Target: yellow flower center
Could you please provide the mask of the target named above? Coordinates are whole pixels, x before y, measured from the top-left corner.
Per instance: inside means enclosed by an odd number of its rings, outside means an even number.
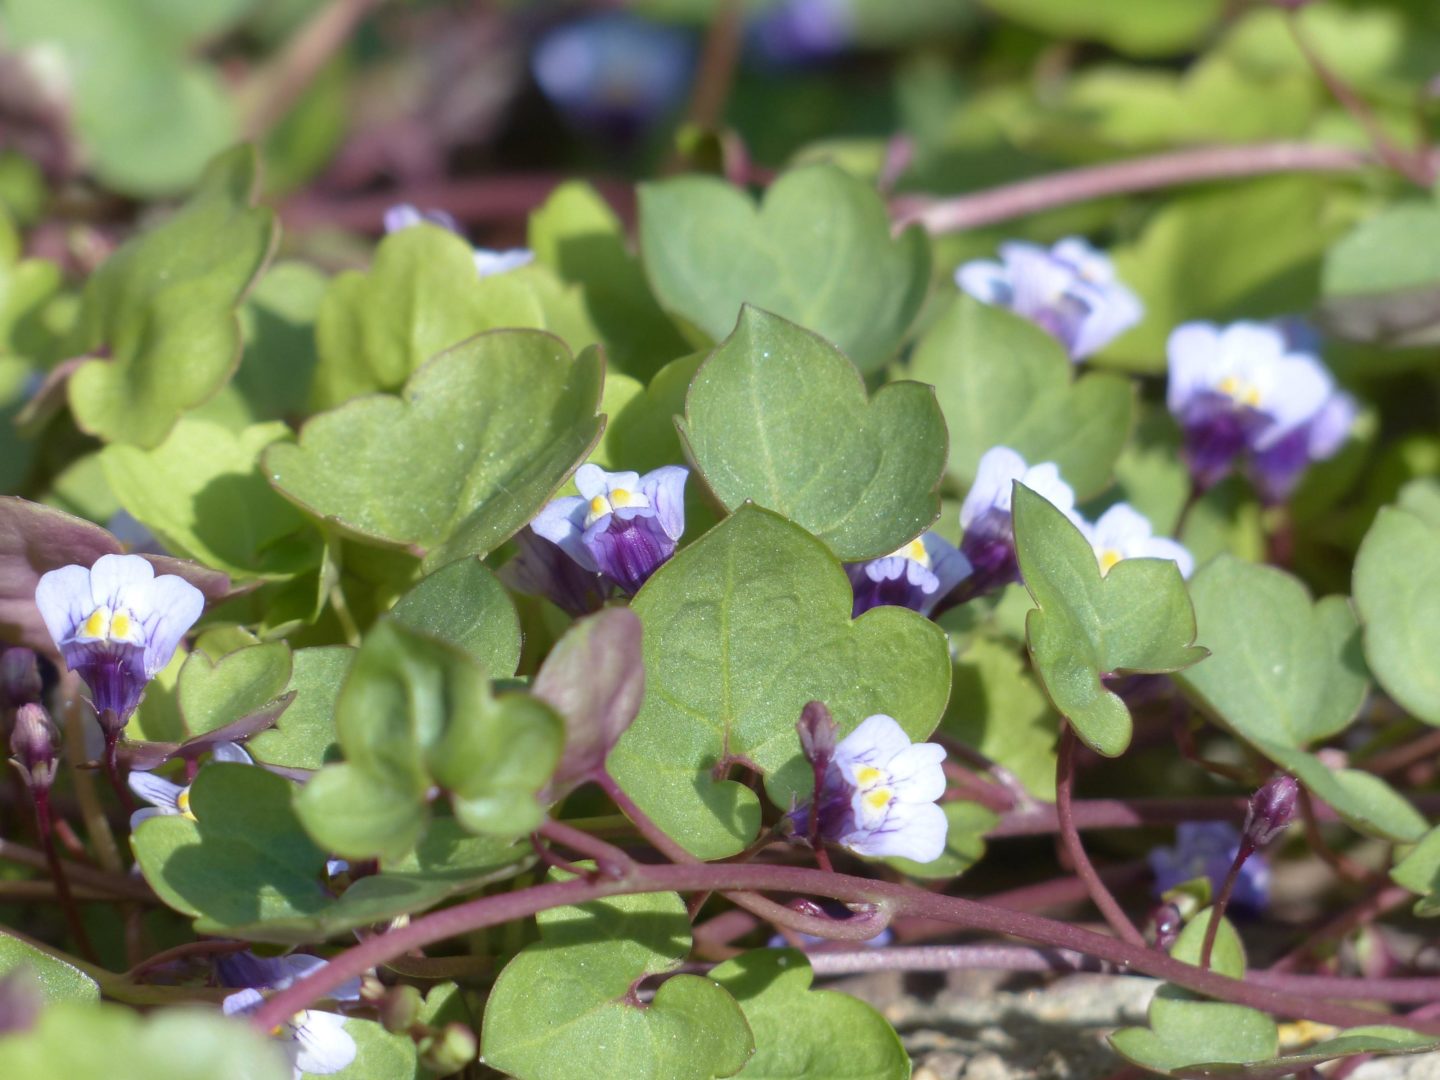
[[[1224,378],[1219,385],[1219,390],[1236,402],[1251,407],[1259,407],[1261,400],[1261,396],[1257,387],[1232,375]]]
[[[122,643],[127,644],[143,644],[137,623],[126,609],[113,610],[101,604],[84,620],[76,634],[76,640]]]
[[[599,494],[590,500],[588,513],[585,522],[587,528],[602,517],[620,509],[635,508],[644,508],[649,506],[649,500],[643,493],[633,492],[623,488],[616,488],[607,494]]]
[[[930,558],[921,538],[916,538],[891,554],[911,560],[928,569],[930,565]]]
[[[190,808],[190,789],[188,786],[181,790],[176,797],[176,806],[182,816],[183,815],[193,821],[197,820]]]
[[[867,807],[877,813],[883,812],[890,804],[893,798],[893,793],[890,788],[878,787],[864,794],[863,800]]]
[[[1123,557],[1120,552],[1112,548],[1103,550],[1099,555],[1098,559],[1102,576],[1108,573],[1118,562],[1122,561]]]

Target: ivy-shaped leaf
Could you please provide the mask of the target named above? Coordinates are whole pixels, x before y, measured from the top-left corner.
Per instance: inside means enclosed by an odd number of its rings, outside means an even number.
[[[494,678],[507,677],[515,673],[521,655],[521,633],[519,620],[509,596],[492,571],[477,558],[459,559],[425,578],[402,597],[392,610],[392,618],[415,630],[447,642],[467,652]]]
[[[397,390],[433,356],[483,332],[504,328],[527,328],[552,331],[578,351],[598,339],[585,316],[579,295],[566,291],[545,268],[531,267],[483,278],[477,276],[472,249],[463,238],[431,224],[403,229],[382,239],[369,272],[348,271],[334,278],[321,303],[315,328],[318,356],[311,402],[318,409],[332,408],[363,394]]]
[[[1177,565],[1171,560],[1136,558],[1122,560],[1102,576],[1092,547],[1077,527],[1047,500],[1017,482],[1013,498],[1014,525],[1019,562],[1024,581],[1037,606],[1026,618],[1027,637],[1034,666],[1056,708],[1071,722],[1083,742],[1107,757],[1120,755],[1129,744],[1133,725],[1127,705],[1102,682],[1105,675],[1174,672],[1205,659],[1208,651],[1195,645],[1196,621]]]
[[[887,208],[873,187],[830,164],[806,166],[787,172],[768,187],[759,208],[744,191],[714,177],[692,176],[641,185],[639,200],[641,254],[654,291],[665,308],[697,329],[702,340],[718,341],[731,331],[742,306],[748,303],[806,327],[834,343],[865,373],[875,372],[893,356],[923,303],[929,285],[930,257],[926,236],[914,226],[893,238]]]
[[[1440,530],[1405,508],[1382,507],[1359,549],[1354,566],[1354,600],[1364,626],[1365,657],[1378,682],[1407,712],[1430,725],[1440,725],[1440,676],[1435,669],[1435,658],[1440,652]]]
[[[883,557],[924,531],[939,516],[939,485],[944,472],[946,428],[931,389],[915,382],[891,382],[869,399],[859,372],[824,339],[780,318],[747,305],[731,335],[708,357],[690,383],[683,420],[676,421],[687,450],[713,493],[732,511],[749,500],[781,513],[824,541],[847,562]]]
[[[1063,477],[1083,499],[1104,489],[1130,432],[1134,396],[1129,380],[1115,375],[1090,373],[1076,378],[1074,365],[1054,337],[1014,314],[964,296],[956,298],[920,339],[908,370],[915,379],[933,385],[950,434],[948,475],[964,488],[973,484],[980,457],[995,445],[1011,446],[1030,463],[1056,462]]]
[[[539,331],[513,330],[480,335],[439,355],[410,377],[402,396],[377,395],[359,399],[311,419],[302,430],[299,444],[273,444],[263,458],[272,483],[285,497],[361,541],[429,551],[430,566],[440,566],[467,554],[487,554],[531,519],[589,453],[604,426],[599,411],[604,365],[593,348],[573,360],[560,340]]]
[[[291,677],[291,650],[285,642],[278,641],[241,648],[213,659],[200,649],[193,650],[180,670],[176,689],[178,705],[188,731],[194,736],[209,732],[258,711],[284,693]]]
[[[562,749],[563,727],[558,717],[540,700],[514,691],[492,697],[486,671],[467,653],[391,620],[378,622],[359,649],[335,706],[336,729],[345,762],[323,767],[302,790],[296,806],[307,831],[329,849],[347,858],[400,858],[425,835],[432,787],[448,792],[455,817],[472,832],[505,840],[524,835],[538,826],[542,813],[537,794],[553,773]]]
[[[760,826],[760,801],[749,787],[725,776],[730,764],[744,763],[762,772],[771,802],[784,809],[812,791],[811,771],[801,755],[795,725],[807,701],[825,701],[844,733],[877,712],[893,716],[913,739],[922,740],[937,727],[949,691],[950,666],[944,633],[933,623],[904,608],[883,605],[851,621],[852,595],[846,575],[827,548],[804,530],[769,511],[747,505],[664,565],[641,590],[631,606],[644,625],[645,700],[640,713],[610,755],[609,770],[641,808],[675,839],[702,859],[722,858],[744,849]]]
[[[804,953],[790,949],[766,949],[746,952],[713,968],[709,975],[736,999],[754,1036],[755,1053],[738,1075],[745,1080],[910,1080],[910,1062],[900,1039],[886,1019],[869,1004],[836,990],[811,990],[812,970]]]
[[[676,970],[691,950],[690,927],[683,900],[675,894],[658,893],[615,897],[579,906],[554,908],[536,915],[542,941],[523,950],[501,971],[486,1006],[481,1048],[486,1063],[520,1080],[707,1080],[734,1075],[744,1066],[755,1044],[736,999],[708,978],[680,974],[665,980],[645,1006],[632,993],[640,979]]]
[[[245,292],[262,271],[277,240],[273,212],[254,206],[258,168],[254,149],[244,145],[220,156],[208,167],[194,195],[172,219],[124,244],[86,283],[78,322],[70,340],[71,355],[102,354],[79,365],[68,382],[69,401],[78,425],[107,441],[158,447],[181,414],[212,397],[231,376],[240,358],[241,336],[237,312]]]
[[[292,655],[292,673],[284,692],[295,696],[274,727],[257,735],[247,743],[247,748],[257,760],[280,766],[317,770],[329,759],[336,748],[335,704],[356,650],[347,646],[324,646],[296,650]]]

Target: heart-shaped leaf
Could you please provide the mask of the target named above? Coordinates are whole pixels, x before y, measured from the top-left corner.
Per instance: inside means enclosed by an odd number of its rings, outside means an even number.
[[[870,1005],[847,994],[829,990],[811,990],[812,971],[805,954],[793,949],[765,949],[746,952],[711,969],[709,977],[729,992],[738,1003],[754,1036],[755,1052],[738,1075],[746,1080],[798,1080],[802,1078],[851,1078],[869,1080],[910,1080],[910,1062],[900,1038],[885,1018]]]
[[[764,775],[768,797],[781,809],[810,794],[813,782],[794,729],[804,704],[814,699],[827,703],[844,733],[877,712],[893,716],[912,739],[921,740],[936,728],[948,696],[950,671],[945,635],[935,624],[902,607],[880,606],[851,621],[852,595],[846,575],[827,548],[804,530],[769,511],[747,505],[661,567],[637,595],[631,607],[644,624],[644,660],[647,688],[642,710],[611,753],[608,769],[640,807],[677,841],[702,859],[722,858],[742,850],[757,834],[762,808],[750,787],[725,777],[731,764],[748,764]]]
[[[285,692],[292,673],[291,652],[286,642],[278,641],[238,649],[213,659],[200,649],[192,651],[180,671],[177,687],[178,704],[187,729],[195,735],[209,732],[258,711]]]
[[[271,488],[259,468],[260,451],[274,442],[291,438],[288,427],[279,423],[257,424],[236,432],[215,421],[187,417],[180,419],[163,443],[151,451],[121,444],[110,445],[100,455],[105,477],[122,506],[169,548],[239,577],[287,578],[320,562],[320,536],[307,526],[305,517]]]
[[[1336,767],[1305,751],[1280,743],[1259,739],[1253,743],[1265,756],[1298,779],[1313,795],[1329,805],[1347,822],[1364,833],[1396,842],[1412,842],[1420,839],[1427,827],[1426,820],[1409,801],[1378,776],[1364,770]]]
[[[1177,565],[1169,560],[1141,558],[1123,559],[1103,576],[1089,541],[1051,502],[1016,482],[1013,499],[1014,527],[1021,575],[1037,606],[1025,619],[1029,649],[1037,671],[1052,701],[1088,746],[1102,754],[1116,757],[1128,747],[1133,729],[1127,705],[1103,684],[1104,675],[1174,672],[1205,659],[1208,651],[1195,645],[1196,621]]]
[[[1440,653],[1440,530],[1406,509],[1382,508],[1358,550],[1354,567],[1354,598],[1364,626],[1365,657],[1378,682],[1409,713],[1429,724],[1440,725],[1440,676],[1434,661]]]
[[[949,431],[949,476],[964,488],[973,484],[979,460],[992,446],[1010,446],[1032,464],[1051,460],[1082,499],[1107,486],[1132,424],[1133,393],[1128,380],[1112,374],[1089,374],[1076,378],[1074,366],[1059,343],[1043,330],[1008,311],[962,296],[955,299],[919,341],[909,368],[912,377],[933,385]]]
[[[785,320],[746,306],[733,333],[706,360],[690,383],[683,420],[676,422],[688,452],[717,498],[731,510],[750,500],[781,513],[825,541],[841,559],[852,561],[883,557],[924,531],[939,515],[939,486],[944,471],[946,428],[931,389],[915,382],[890,383],[868,400],[863,380],[853,366],[825,340]]]
[[[560,340],[539,331],[515,330],[483,334],[439,355],[412,376],[400,398],[378,395],[359,399],[316,417],[303,427],[298,445],[279,443],[264,454],[266,472],[282,495],[360,540],[398,546],[415,546],[430,552],[430,566],[439,566],[468,554],[486,554],[528,522],[584,459],[599,437],[603,421],[598,415],[604,368],[597,350],[588,350],[573,361]]]
[[[1415,908],[1416,915],[1431,917],[1440,915],[1440,876],[1440,826],[1429,831],[1421,840],[1391,871],[1391,877],[1398,884],[1420,896]]]
[[[69,401],[78,425],[107,441],[150,447],[160,445],[181,413],[212,397],[229,378],[240,358],[241,336],[236,313],[244,293],[263,270],[277,237],[272,211],[254,207],[258,168],[253,148],[241,146],[220,156],[208,167],[196,191],[182,209],[166,223],[127,242],[86,282],[80,315],[70,342],[71,356],[103,352],[104,358],[81,363],[68,382]]]
[[[503,328],[528,328],[553,331],[577,351],[596,340],[577,295],[567,294],[547,270],[532,267],[483,278],[477,276],[472,249],[463,238],[428,223],[401,230],[382,239],[370,272],[349,271],[334,278],[321,304],[315,328],[318,356],[312,398],[315,408],[332,408],[362,394],[396,390],[433,356],[483,332]]]
[[[895,354],[929,290],[930,255],[925,235],[914,226],[893,238],[886,206],[873,188],[833,165],[810,165],[787,172],[769,186],[759,207],[740,189],[712,177],[690,176],[640,186],[640,247],[647,275],[662,306],[695,327],[706,341],[718,341],[731,331],[743,304],[751,304],[808,328],[833,342],[866,373],[877,371]]]
[[[319,769],[329,757],[336,744],[334,714],[339,691],[355,653],[354,649],[343,645],[297,649],[292,655],[292,671],[284,693],[295,695],[274,728],[260,733],[247,743],[247,748],[256,759],[270,764],[294,768]]]
[[[655,300],[638,259],[627,250],[622,222],[595,189],[584,182],[572,181],[561,184],[529,218],[528,243],[539,262],[553,270],[565,281],[581,286],[589,315],[601,335],[609,357],[616,368],[646,382],[666,363],[689,351],[689,346]]]
[[[467,652],[493,677],[507,677],[514,674],[520,660],[521,636],[519,620],[509,596],[494,574],[477,557],[458,560],[425,578],[402,597],[392,610],[392,617],[412,629],[447,642]]]
[[[563,719],[566,731],[564,753],[552,779],[550,791],[559,795],[602,770],[609,752],[640,711],[644,695],[645,680],[642,653],[642,624],[633,611],[617,606],[576,621],[547,656],[531,687],[535,696],[549,704]]]
[[[580,906],[554,908],[536,915],[542,941],[521,951],[499,975],[486,1006],[481,1049],[488,1065],[520,1080],[631,1080],[638,1077],[702,1080],[733,1075],[744,1066],[755,1044],[740,1008],[730,994],[708,978],[678,974],[661,983],[652,1001],[643,1007],[630,991],[641,978],[677,970],[690,951],[691,934],[683,900],[675,894],[658,893],[615,897]]]
[[[559,718],[539,699],[515,692],[492,696],[485,670],[466,652],[389,619],[376,624],[357,653],[335,706],[336,728],[345,763],[325,766],[310,780],[296,802],[304,827],[330,850],[348,858],[401,858],[420,840],[429,822],[432,786],[448,792],[456,818],[470,831],[504,840],[522,836],[538,826],[542,811],[536,795],[551,776],[562,749],[563,727]]]
[[[1208,712],[1242,738],[1299,748],[1342,731],[1357,713],[1369,688],[1357,624],[1345,598],[1330,596],[1314,604],[1303,584],[1284,571],[1220,555],[1202,568],[1192,580],[1190,590],[1201,637],[1213,649],[1210,659],[1176,678]]]

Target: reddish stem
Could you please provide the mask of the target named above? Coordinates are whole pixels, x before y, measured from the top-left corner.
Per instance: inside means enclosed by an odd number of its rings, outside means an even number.
[[[32,789],[37,829],[46,858],[47,866],[63,913],[78,947],[84,958],[92,963],[98,963],[97,955],[83,923],[55,844],[50,812],[48,791]]]
[[[1242,837],[1236,854],[1224,880],[1219,894],[1212,906],[1201,948],[1200,966],[1208,970],[1211,966],[1213,949],[1224,912],[1230,901],[1240,873],[1246,861],[1255,851],[1255,847],[1248,837]]]
[[[1084,849],[1075,825],[1072,802],[1075,767],[1075,754],[1078,741],[1072,726],[1062,721],[1057,768],[1057,788],[1056,809],[1061,839],[1078,875],[1085,884],[1090,898],[1117,936],[1131,945],[1144,947],[1144,937],[1130,920],[1099,876]]]

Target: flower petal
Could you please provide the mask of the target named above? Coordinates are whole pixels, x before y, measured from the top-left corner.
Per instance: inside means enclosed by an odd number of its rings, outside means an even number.
[[[689,473],[687,468],[679,466],[662,466],[646,474],[640,481],[640,489],[647,497],[658,521],[665,533],[673,540],[678,540],[683,534],[685,526],[684,492]]]
[[[168,665],[180,641],[204,612],[205,595],[190,583],[175,575],[162,575],[129,592],[135,598],[129,609],[145,628],[146,637],[144,667],[146,677],[151,678]]]
[[[1009,511],[1013,481],[1025,475],[1027,468],[1025,460],[1014,450],[1002,445],[987,450],[978,463],[975,481],[962,504],[960,512],[960,526],[966,529],[980,514],[993,507]]]
[[[243,747],[233,742],[222,742],[216,744],[212,749],[212,760],[218,762],[243,764],[250,765],[254,764],[253,759]]]
[[[568,496],[554,500],[542,508],[530,525],[534,533],[559,547],[572,559],[587,570],[597,573],[598,567],[582,541],[587,503],[587,498]]]
[[[72,638],[76,630],[95,608],[91,586],[91,572],[80,565],[68,565],[43,574],[37,585],[35,597],[40,613],[57,648]]]
[[[162,814],[172,815],[181,813],[178,800],[185,787],[152,773],[133,769],[128,775],[127,782],[132,792],[142,799],[159,809]]]
[[[141,556],[108,554],[100,557],[91,567],[90,576],[92,596],[97,606],[103,604],[112,608],[129,608],[137,619],[142,619],[147,586],[155,577],[153,566]]]
[[[944,852],[948,833],[948,819],[939,805],[933,802],[917,803],[896,802],[892,805],[884,823],[879,829],[865,833],[859,832],[841,842],[858,854],[879,857],[904,857],[923,863],[932,862]]]
[[[348,1067],[356,1058],[357,1048],[353,1038],[344,1028],[346,1018],[337,1014],[312,1010],[301,1013],[294,1037],[298,1048],[294,1060],[295,1068],[305,1074],[326,1075],[338,1072]]]

